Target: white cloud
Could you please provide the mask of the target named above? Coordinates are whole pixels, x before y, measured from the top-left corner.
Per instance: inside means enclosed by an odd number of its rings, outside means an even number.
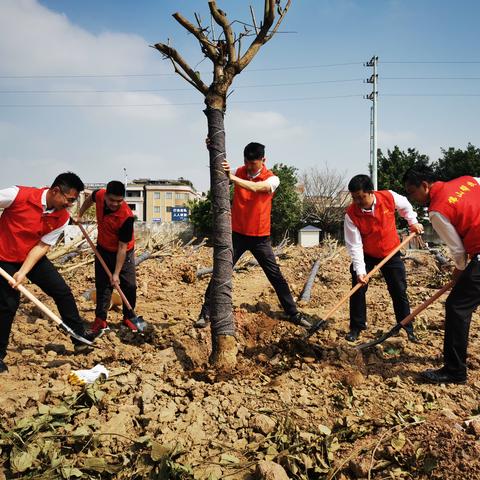
[[[0,55],[2,59],[1,70],[18,75],[35,73],[42,74],[56,74],[113,73],[142,72],[147,65],[151,52],[143,39],[136,35],[106,32],[99,35],[94,35],[71,23],[66,16],[51,11],[34,0],[1,0],[0,5]]]
[[[74,90],[83,92],[43,95],[8,96],[5,103],[70,105],[95,104],[106,105],[113,104],[117,107],[85,108],[83,113],[86,117],[99,118],[104,122],[107,117],[121,117],[136,120],[171,120],[175,115],[168,99],[155,93],[121,92],[116,93],[94,92],[98,89],[123,90],[127,84],[125,78],[108,78],[107,84],[105,79],[82,77],[82,75],[105,74],[137,74],[159,72],[164,68],[159,55],[149,47],[146,41],[138,35],[108,32],[95,35],[71,23],[65,15],[53,12],[34,0],[1,0],[0,5],[0,71],[10,75],[80,75],[75,78],[10,79],[10,84],[17,90]],[[152,104],[166,104],[161,106],[142,106]],[[137,108],[128,105],[142,105]]]
[[[245,138],[261,139],[257,141],[264,142],[283,141],[287,142],[292,139],[298,139],[308,134],[306,128],[302,126],[293,124],[287,117],[280,113],[272,111],[246,111],[233,109],[226,117],[225,121],[228,128]]]

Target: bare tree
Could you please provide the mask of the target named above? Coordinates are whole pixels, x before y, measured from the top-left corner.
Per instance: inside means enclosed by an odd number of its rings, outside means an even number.
[[[290,6],[292,0],[265,0],[263,19],[258,26],[251,7],[252,25],[241,22],[231,22],[224,11],[219,9],[215,0],[209,0],[210,22],[205,26],[199,14],[195,14],[195,23],[191,22],[179,13],[173,13],[174,19],[198,40],[202,54],[212,62],[213,66],[212,82],[208,85],[202,80],[199,73],[190,66],[179,52],[168,43],[158,43],[154,47],[172,62],[174,69],[182,78],[204,95],[206,107],[203,113],[207,116],[210,159],[210,178],[213,203],[213,240],[214,246],[211,297],[211,313],[212,351],[210,362],[219,368],[230,369],[235,366],[237,349],[234,335],[235,327],[232,309],[232,258],[231,217],[229,197],[229,180],[222,167],[222,161],[226,158],[225,145],[224,116],[226,110],[228,91],[235,77],[245,69],[263,45],[274,36]],[[242,53],[242,41],[250,36],[254,39]],[[218,32],[214,29],[214,24],[220,27]],[[239,27],[239,32],[235,31],[234,27]]]
[[[346,188],[346,172],[339,172],[326,165],[320,169],[315,166],[302,174],[301,179],[304,186],[304,210],[303,217],[304,221],[314,223],[318,226],[325,232],[332,233],[336,233],[344,217],[345,211],[350,202],[350,196]]]

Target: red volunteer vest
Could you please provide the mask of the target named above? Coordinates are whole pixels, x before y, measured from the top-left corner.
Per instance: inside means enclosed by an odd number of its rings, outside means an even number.
[[[96,214],[98,229],[98,233],[97,242],[101,247],[110,252],[118,252],[119,237],[118,234],[120,228],[128,217],[135,217],[125,201],[122,202],[120,208],[115,212],[111,212],[104,216],[104,201],[106,190],[102,189],[95,194]],[[127,245],[127,252],[134,248],[134,237]]]
[[[65,224],[69,218],[69,214],[67,210],[55,211],[51,213],[44,213],[42,202],[42,193],[49,188],[39,188],[18,186],[19,191],[15,199],[11,205],[5,209],[0,217],[0,260],[8,262],[23,263],[31,249],[40,241],[42,237]]]
[[[253,192],[239,186],[235,185],[234,190],[232,209],[232,231],[243,235],[254,236],[269,236],[271,228],[271,208],[273,195],[268,192]],[[235,175],[243,179],[256,182],[260,182],[275,175],[269,170],[268,170],[264,164],[259,175],[253,179],[249,178],[245,166],[238,168]]]
[[[463,176],[447,182],[436,182],[431,186],[429,211],[437,211],[447,218],[455,228],[462,240],[467,254],[471,255],[480,253],[480,186],[474,178],[469,176]]]
[[[347,208],[347,213],[352,221],[360,231],[362,239],[364,253],[375,258],[383,258],[389,254],[392,250],[400,244],[400,241],[397,233],[395,219],[395,203],[392,195],[388,190],[374,192],[376,200],[373,214],[363,212],[362,209],[353,203]]]

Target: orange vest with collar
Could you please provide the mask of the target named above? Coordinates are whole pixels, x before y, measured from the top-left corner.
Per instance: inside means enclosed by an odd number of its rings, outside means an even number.
[[[388,190],[374,192],[376,202],[374,208],[374,213],[364,212],[360,207],[353,203],[347,208],[347,213],[354,224],[359,229],[362,239],[364,253],[375,258],[383,258],[389,254],[392,250],[400,244],[396,228],[395,215],[395,204],[393,196]]]
[[[474,177],[465,176],[446,182],[434,182],[430,191],[430,200],[429,211],[437,211],[447,218],[454,227],[461,238],[466,252],[471,255],[480,253],[480,186]]]
[[[106,216],[104,213],[104,202],[106,191],[105,189],[101,189],[95,194],[96,214],[98,230],[97,244],[109,252],[118,252],[119,238],[118,231],[128,217],[135,217],[125,201],[122,201],[119,209],[115,212],[108,213]],[[134,248],[134,239],[132,235],[132,239],[127,245],[127,252]]]
[[[253,192],[239,186],[235,185],[234,190],[232,209],[232,231],[243,235],[254,236],[269,236],[271,229],[271,209],[273,196],[271,192]],[[247,170],[245,166],[238,168],[235,175],[243,179],[255,182],[261,182],[275,175],[271,170],[268,170],[264,164],[260,173],[253,179],[248,177]]]
[[[59,228],[67,222],[69,218],[69,213],[65,209],[49,213],[45,213],[42,203],[42,193],[49,188],[39,188],[19,186],[19,190],[15,199],[10,206],[5,209],[0,217],[0,260],[8,262],[23,263],[31,249],[36,246],[43,236]]]

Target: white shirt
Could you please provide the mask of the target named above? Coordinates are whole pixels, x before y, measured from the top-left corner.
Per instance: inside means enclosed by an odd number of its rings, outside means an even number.
[[[0,208],[8,208],[13,202],[18,194],[19,190],[18,186],[14,186],[3,189],[0,189]],[[58,239],[63,232],[65,228],[68,225],[69,219],[65,224],[58,228],[48,233],[41,238],[41,241],[46,244],[51,246],[55,245]],[[52,213],[55,209],[47,209],[47,199],[46,201],[47,190],[44,190],[42,194],[41,200],[43,208],[44,213]]]
[[[455,228],[447,218],[439,212],[435,211],[430,211],[429,216],[433,227],[439,236],[447,245],[450,251],[457,269],[464,270],[467,262],[467,255],[461,238]],[[476,176],[475,180],[480,184],[480,178]]]
[[[364,259],[363,244],[360,231],[348,214],[346,214],[344,224],[344,233],[347,250],[352,260],[353,268],[357,275],[366,275],[366,268]],[[408,223],[410,225],[418,223],[417,216],[412,206],[406,197],[399,194],[393,191],[389,190],[393,197],[395,205],[395,208],[399,213]],[[376,203],[376,199],[374,195],[374,201],[371,210],[362,209],[363,212],[371,212],[373,216]]]
[[[271,193],[273,194],[280,184],[280,180],[278,176],[273,175],[265,180],[269,185],[271,189]],[[248,175],[248,172],[247,175],[249,180],[252,180],[256,178],[261,173],[262,169],[252,176]]]

